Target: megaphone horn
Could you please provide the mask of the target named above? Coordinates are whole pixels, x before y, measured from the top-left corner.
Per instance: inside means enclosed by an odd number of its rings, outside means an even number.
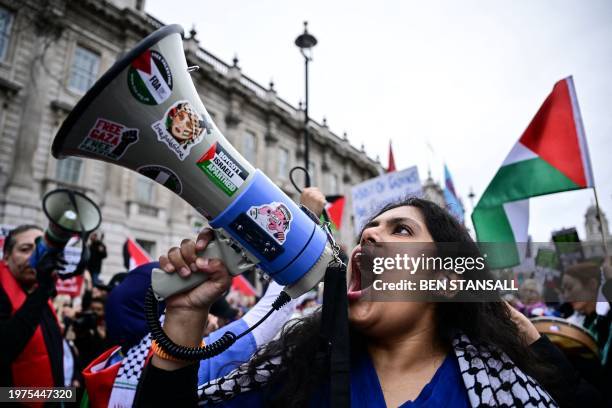
[[[83,248],[85,248],[85,240],[90,233],[99,227],[101,220],[101,214],[97,205],[85,195],[76,191],[65,189],[57,189],[49,192],[43,197],[42,209],[49,222],[42,239],[38,240],[34,251],[28,262],[34,269],[46,252],[61,252],[73,236],[78,235],[83,241]],[[61,278],[66,278],[69,274],[60,274]]]
[[[63,248],[70,239],[76,235],[89,234],[99,227],[101,220],[101,216],[99,208],[93,201],[83,194],[76,191],[65,189],[56,189],[46,194],[43,199],[43,211],[45,215],[49,220],[49,225],[46,231],[45,238],[51,246]]]
[[[239,259],[252,261],[281,285],[289,285],[287,291],[293,298],[309,290],[321,280],[332,254],[327,234],[264,174],[252,166],[226,139],[214,124],[200,99],[190,76],[182,45],[182,28],[176,24],[161,28],[147,37],[111,67],[78,103],[62,125],[53,143],[52,152],[55,157],[78,156],[102,160],[128,168],[154,180],[179,195],[210,221],[210,225],[218,231],[219,243],[233,250],[220,249],[227,264],[240,265],[232,273],[242,273],[245,263]],[[184,290],[180,282],[172,292]]]

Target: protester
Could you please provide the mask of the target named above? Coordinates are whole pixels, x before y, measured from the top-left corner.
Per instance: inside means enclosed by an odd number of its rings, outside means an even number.
[[[144,300],[145,294],[151,283],[151,272],[153,268],[159,267],[159,263],[153,262],[139,267],[129,272],[120,284],[109,293],[106,309],[106,319],[110,343],[119,345],[108,350],[92,362],[83,372],[87,389],[89,405],[93,407],[120,406],[131,406],[134,402],[136,388],[147,357],[151,355],[151,340],[144,317]],[[302,302],[301,298],[291,301],[263,323],[255,327],[256,323],[270,310],[272,303],[278,296],[283,287],[271,281],[262,297],[255,303],[254,297],[241,295],[238,291],[230,291],[226,297],[252,306],[237,320],[218,330],[214,331],[218,322],[216,318],[207,319],[206,327],[201,334],[207,344],[211,344],[228,331],[238,334],[251,330],[220,355],[200,362],[196,383],[202,386],[213,379],[223,376],[250,358],[257,349],[277,336],[283,325],[290,319],[298,305]],[[173,406],[181,406],[179,397],[175,402],[171,397],[166,403]],[[301,200],[303,204],[309,194],[302,194]],[[164,302],[160,302],[160,313],[165,307]],[[231,308],[235,309],[237,305],[233,304]],[[323,197],[319,191],[318,196]]]
[[[88,306],[81,312],[76,314],[75,318],[71,323],[75,333],[75,338],[74,343],[79,352],[81,362],[83,366],[87,366],[91,361],[105,351],[111,345],[107,343],[106,332],[106,325],[104,317],[104,312],[105,302],[102,298],[94,297],[90,301]]]
[[[40,227],[32,225],[21,225],[10,231],[4,242],[3,259],[0,263],[0,348],[0,380],[1,386],[22,387],[41,387],[64,386],[63,355],[63,348],[61,331],[50,299],[55,293],[55,274],[63,265],[60,255],[48,253],[38,262],[36,270],[32,269],[29,263],[29,259],[35,248],[37,239],[42,237],[43,233]]]
[[[487,405],[556,406],[551,394],[563,402],[563,391],[571,392],[573,385],[564,381],[571,377],[555,371],[538,358],[533,349],[556,349],[524,318],[516,317],[503,302],[424,303],[408,302],[368,302],[363,299],[355,259],[364,243],[399,242],[460,242],[478,252],[469,234],[452,216],[432,202],[414,198],[385,208],[366,225],[350,259],[349,319],[351,324],[351,406],[398,406],[409,400],[416,406],[437,406],[458,407]],[[329,366],[318,346],[320,313],[316,312],[287,327],[278,340],[268,343],[244,366],[224,378],[214,381],[201,390],[202,402],[223,403],[227,406],[289,406],[324,405],[329,401]],[[197,243],[185,240],[181,246],[170,251],[161,264],[169,274],[195,262],[197,273],[206,273],[209,280],[189,292],[167,299],[164,331],[178,344],[195,347],[199,345],[209,306],[229,285],[228,273],[222,262],[198,258],[196,254],[210,238],[209,232],[199,235]],[[194,407],[198,398],[196,383],[197,364],[167,359],[155,353],[144,376],[137,402],[139,406],[160,406],[170,403]],[[481,279],[488,277],[488,271],[473,271],[463,274],[465,279]]]
[[[567,319],[570,322],[584,327],[592,334],[600,347],[602,364],[608,360],[610,338],[610,332],[612,321],[612,315],[609,311],[606,315],[601,315],[597,313],[597,301],[600,285],[600,267],[596,263],[590,262],[585,262],[568,267],[564,272],[562,280],[562,286],[564,298],[570,302],[573,312]]]
[[[541,287],[535,279],[531,278],[526,280],[520,285],[519,292],[519,297],[520,301],[516,304],[517,309],[528,317],[542,316],[550,314],[546,305],[542,300],[542,291]]]
[[[605,314],[599,314],[597,310],[597,301],[600,287],[601,275],[601,267],[595,262],[582,262],[569,267],[563,272],[562,283],[563,297],[570,303],[573,312],[566,318],[570,322],[583,327],[590,332],[599,347],[601,367],[586,366],[578,368],[588,380],[598,386],[612,405],[612,391],[609,386],[612,379],[612,360],[610,356],[612,345],[612,312],[609,307]],[[603,286],[602,291],[608,302],[612,303],[612,280],[608,279]]]
[[[298,318],[303,317],[309,315],[317,310],[321,305],[317,301],[317,293],[314,291],[310,291],[301,297],[302,300],[299,305],[296,309],[296,312],[293,317]]]
[[[83,372],[87,387],[89,406],[96,408],[110,406],[133,406],[137,384],[147,358],[151,353],[151,340],[144,317],[144,296],[150,284],[150,271],[158,263],[149,263],[131,271],[123,282],[110,293],[106,310],[109,338],[119,345],[108,350],[91,363]],[[268,319],[220,355],[200,362],[198,373],[198,384],[205,384],[214,379],[226,374],[250,357],[258,347],[271,340],[293,313],[299,301],[293,301],[276,313],[273,319]],[[272,283],[257,304],[239,319],[216,331],[216,318],[209,319],[203,334],[207,345],[219,339],[227,330],[239,334],[250,328],[268,311],[282,288],[277,283]],[[179,401],[168,405],[181,406]],[[129,279],[133,273],[135,278]]]
[[[89,247],[89,259],[87,264],[87,268],[90,272],[92,276],[94,284],[99,283],[99,276],[101,271],[102,265],[103,260],[107,257],[107,252],[106,247],[103,241],[105,235],[101,234],[99,237],[95,232],[91,234],[88,249]]]
[[[235,320],[239,317],[239,310],[232,307],[224,297],[221,297],[215,302],[211,305],[210,312],[215,318],[213,321],[217,329],[225,326],[229,324]],[[211,324],[211,320],[209,318],[209,325]]]
[[[109,287],[101,283],[98,283],[93,286],[91,293],[92,298],[97,298],[104,302],[106,302],[106,300],[108,296],[109,291]]]

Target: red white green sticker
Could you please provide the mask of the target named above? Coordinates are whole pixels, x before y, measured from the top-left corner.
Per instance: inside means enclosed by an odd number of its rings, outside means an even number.
[[[78,148],[79,150],[92,153],[118,161],[130,146],[138,141],[139,137],[139,130],[135,128],[129,128],[121,124],[113,122],[107,119],[98,118],[95,124],[80,144]]]
[[[253,206],[247,211],[247,215],[256,223],[271,237],[278,243],[282,245],[284,243],[289,232],[292,219],[292,214],[285,204],[277,202],[273,202],[268,204],[264,204],[260,206]]]
[[[162,119],[152,124],[151,126],[159,141],[167,145],[170,150],[182,161],[188,156],[192,147],[201,142],[204,137],[205,132],[210,131],[211,125],[204,121],[188,101],[178,101],[169,108]]]
[[[173,80],[170,68],[167,62],[159,52],[152,50],[146,50],[132,62],[127,75],[128,87],[135,98],[141,102],[148,105],[156,105],[164,102],[171,95],[173,84]]]
[[[209,179],[227,195],[232,196],[240,187],[248,177],[249,173],[235,160],[229,154],[217,141],[196,163],[199,168],[207,175]]]

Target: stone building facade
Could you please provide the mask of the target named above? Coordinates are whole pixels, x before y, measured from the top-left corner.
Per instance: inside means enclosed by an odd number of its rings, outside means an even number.
[[[71,109],[98,77],[112,65],[119,55],[129,50],[142,38],[164,24],[145,13],[143,0],[66,0],[20,1],[0,0],[0,224],[46,223],[40,207],[41,199],[46,192],[58,187],[68,187],[84,192],[100,205],[103,218],[102,228],[110,255],[103,267],[103,278],[123,270],[122,247],[127,236],[137,239],[155,258],[184,237],[192,236],[204,221],[190,206],[177,196],[147,179],[122,168],[98,161],[73,158],[57,161],[49,153],[54,135]],[[201,67],[192,78],[205,105],[219,129],[248,160],[263,171],[294,199],[299,198],[287,177],[291,167],[303,164],[303,112],[278,96],[272,84],[265,88],[242,73],[237,60],[229,65],[202,48],[194,31],[185,36],[184,46],[188,64]],[[339,240],[348,243],[353,240],[351,217],[350,186],[380,174],[382,167],[348,142],[346,138],[337,136],[325,125],[311,121],[309,127],[311,138],[310,152],[313,184],[321,187],[326,194],[346,194],[347,201]]]

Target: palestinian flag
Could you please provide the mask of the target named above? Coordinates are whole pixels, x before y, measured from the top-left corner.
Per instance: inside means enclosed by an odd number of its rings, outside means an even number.
[[[124,266],[130,271],[135,268],[146,263],[152,262],[151,256],[134,240],[130,238],[127,238],[124,244],[123,251],[124,262]]]
[[[593,179],[588,150],[572,77],[568,77],[556,83],[551,94],[547,98],[519,140],[512,149],[480,199],[471,217],[479,242],[504,242],[510,244],[501,249],[498,244],[496,254],[489,253],[489,266],[496,268],[515,266],[520,263],[519,251],[516,243],[527,242],[527,236],[529,216],[529,198],[559,192],[593,187]]]
[[[145,50],[142,54],[133,60],[127,74],[128,80],[128,87],[133,96],[142,103],[149,105],[155,105],[163,103],[172,94],[173,82],[172,74],[169,65],[163,56],[159,52],[152,50]]]
[[[342,220],[345,203],[345,197],[342,195],[333,195],[331,196],[327,196],[326,199],[327,202],[325,206],[325,210],[329,217],[331,223],[331,227],[336,230],[340,230]]]

